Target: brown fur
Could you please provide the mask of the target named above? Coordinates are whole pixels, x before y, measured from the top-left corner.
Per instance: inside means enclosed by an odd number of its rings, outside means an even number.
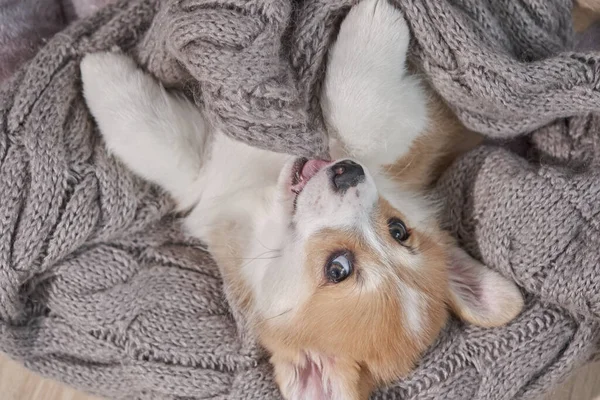
[[[218,265],[227,290],[228,301],[248,317],[253,307],[253,301],[252,294],[250,289],[242,277],[240,270],[243,260],[243,251],[247,244],[247,238],[250,233],[243,230],[244,225],[233,221],[226,221],[220,226],[216,227],[211,232],[210,240],[208,240],[210,253]]]
[[[229,299],[247,314],[261,342],[271,354],[278,384],[284,391],[287,384],[298,379],[295,367],[304,364],[308,350],[330,360],[336,383],[345,388],[349,400],[365,400],[376,385],[387,383],[408,373],[422,354],[434,341],[447,320],[450,306],[457,315],[464,314],[449,292],[447,264],[449,247],[456,245],[448,234],[435,227],[409,227],[411,238],[404,244],[422,257],[418,273],[403,263],[402,253],[407,251],[389,235],[388,219],[394,217],[404,220],[401,211],[394,209],[385,199],[380,199],[377,209],[375,226],[379,237],[385,244],[386,256],[378,255],[355,231],[323,230],[308,241],[305,252],[311,256],[304,267],[313,278],[310,299],[292,318],[254,319],[251,292],[239,272],[242,263],[241,252],[246,244],[241,227],[234,222],[213,231],[212,245],[210,249],[220,268],[229,289]],[[439,97],[430,91],[429,112],[429,124],[426,133],[416,141],[408,155],[389,167],[388,173],[404,186],[417,191],[427,190],[455,157],[478,144],[481,140],[479,136],[465,129]],[[420,293],[424,300],[421,311],[423,316],[421,331],[418,335],[408,330],[401,297],[389,295],[399,291],[398,281]],[[331,254],[342,249],[353,252],[355,273],[341,283],[331,284],[325,279],[324,267]],[[388,274],[375,291],[364,290],[365,280],[373,273]]]
[[[275,321],[267,321],[261,324],[262,340],[274,356],[273,363],[293,363],[305,349],[314,349],[320,353],[336,355],[336,370],[342,374],[347,382],[346,387],[354,387],[357,400],[365,398],[373,385],[389,381],[410,371],[421,354],[436,338],[447,319],[446,291],[442,288],[447,287],[446,262],[443,241],[436,237],[439,233],[429,231],[425,234],[415,227],[411,228],[411,235],[406,244],[422,255],[426,260],[418,274],[402,264],[400,253],[406,250],[390,236],[387,220],[392,217],[402,218],[402,214],[381,198],[377,212],[377,230],[380,237],[385,240],[388,257],[384,260],[355,233],[335,230],[325,230],[311,238],[306,247],[306,253],[311,255],[307,268],[314,279],[313,293],[309,301],[293,320],[280,325]],[[424,295],[425,302],[422,311],[427,317],[418,336],[408,330],[399,297],[387,296],[399,290],[395,285],[399,280]],[[341,249],[353,252],[355,273],[339,284],[327,283],[324,273],[325,265],[331,254]],[[372,273],[383,273],[394,277],[386,279],[376,292],[363,290],[364,280]],[[383,344],[381,338],[387,338]]]
[[[410,152],[404,157],[389,167],[389,174],[400,182],[407,188],[418,191],[423,191],[430,187],[457,157],[480,144],[482,140],[480,135],[465,128],[455,115],[438,95],[426,86],[429,95],[428,106],[429,122],[426,132],[415,140]]]

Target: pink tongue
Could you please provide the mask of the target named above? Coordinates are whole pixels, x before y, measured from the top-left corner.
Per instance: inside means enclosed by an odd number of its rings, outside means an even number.
[[[329,161],[319,160],[310,160],[305,163],[302,169],[301,173],[302,179],[306,182],[319,172],[319,171],[330,163]]]

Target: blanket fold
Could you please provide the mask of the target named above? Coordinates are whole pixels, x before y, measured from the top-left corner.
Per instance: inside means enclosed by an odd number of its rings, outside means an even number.
[[[529,293],[534,293],[543,301],[567,308],[574,313],[600,321],[600,295],[598,291],[598,255],[600,239],[599,223],[600,205],[597,200],[600,196],[600,170],[587,173],[575,173],[565,169],[545,165],[535,166],[501,148],[493,146],[483,146],[459,161],[438,186],[441,196],[447,199],[445,214],[448,218],[447,227],[465,246],[486,263],[493,266],[514,280]],[[469,176],[477,177],[470,181]]]
[[[451,105],[462,121],[468,128],[492,137],[505,138],[528,133],[557,119],[596,112],[600,103],[600,95],[597,90],[599,70],[597,56],[565,52],[572,47],[574,38],[571,17],[572,0],[545,2],[533,0],[518,1],[504,0],[493,2],[416,0],[397,3],[405,12],[415,38],[416,45],[414,54],[434,86]]]
[[[301,87],[294,75],[282,38],[289,24],[292,8],[288,2],[280,2],[276,5],[267,1],[227,1],[222,4],[210,3],[200,0],[183,2],[177,1],[168,1],[155,19],[148,35],[140,47],[139,61],[163,82],[180,88],[184,85],[192,85],[195,97],[204,107],[210,118],[227,133],[252,145],[278,151],[308,156],[323,155],[327,150],[322,121],[318,118],[309,118],[306,105],[306,87]]]
[[[235,138],[271,150],[313,156],[326,152],[326,134],[318,102],[328,48],[353,0],[249,0],[122,0],[58,33],[0,89],[0,349],[33,370],[97,394],[116,399],[280,399],[265,353],[250,340],[242,340],[216,266],[201,244],[183,235],[169,197],[136,177],[107,153],[81,95],[78,65],[83,53],[119,47],[134,54],[142,65],[169,87],[184,91],[206,110],[209,119]],[[599,262],[600,196],[599,53],[572,53],[573,35],[570,17],[571,0],[392,0],[404,13],[414,36],[411,58],[467,126],[493,139],[453,163],[435,188],[444,202],[445,225],[468,251],[511,279],[515,279],[527,294],[526,309],[514,322],[503,328],[483,329],[452,321],[413,374],[372,395],[376,399],[536,399],[597,354],[600,335]],[[517,155],[506,141],[523,136],[526,147]]]

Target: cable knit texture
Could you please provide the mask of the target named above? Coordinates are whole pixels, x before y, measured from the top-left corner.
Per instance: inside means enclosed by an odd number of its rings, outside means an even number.
[[[328,151],[317,98],[326,52],[352,0],[123,0],[64,29],[0,87],[0,349],[34,370],[93,393],[116,399],[280,399],[266,356],[251,340],[241,340],[216,267],[200,243],[183,236],[170,200],[156,188],[135,177],[107,153],[82,98],[78,67],[83,53],[120,47],[134,54],[140,63],[168,86],[184,90],[231,136],[262,148],[314,156]],[[574,370],[596,356],[600,329],[600,286],[598,258],[600,243],[600,118],[594,114],[600,107],[600,54],[573,53],[573,35],[570,17],[571,0],[392,0],[404,13],[414,36],[411,58],[468,127],[486,134],[490,141],[458,160],[443,176],[436,189],[444,201],[445,224],[467,250],[501,273],[515,280],[527,294],[526,309],[514,322],[503,328],[483,329],[452,321],[413,374],[374,394],[373,399],[536,399]],[[525,137],[521,146],[511,145],[516,136]]]
[[[0,0],[0,82],[8,78],[19,66],[33,57],[38,49],[44,44],[47,39],[64,28],[70,21],[87,16],[115,0]]]

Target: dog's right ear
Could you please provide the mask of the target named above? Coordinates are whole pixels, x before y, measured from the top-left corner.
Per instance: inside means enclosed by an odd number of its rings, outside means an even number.
[[[279,358],[275,354],[271,359],[275,372],[276,381],[284,398],[289,400],[368,400],[372,387],[371,381],[362,370],[360,366],[354,362],[313,353],[309,354],[303,353],[293,360]]]
[[[524,305],[522,294],[514,282],[505,278],[498,273],[490,269],[472,257],[460,248],[455,246],[450,249],[450,258],[448,267],[449,277],[450,305],[455,314],[462,319],[475,325],[486,327],[494,327],[503,325],[514,319],[521,311]]]

